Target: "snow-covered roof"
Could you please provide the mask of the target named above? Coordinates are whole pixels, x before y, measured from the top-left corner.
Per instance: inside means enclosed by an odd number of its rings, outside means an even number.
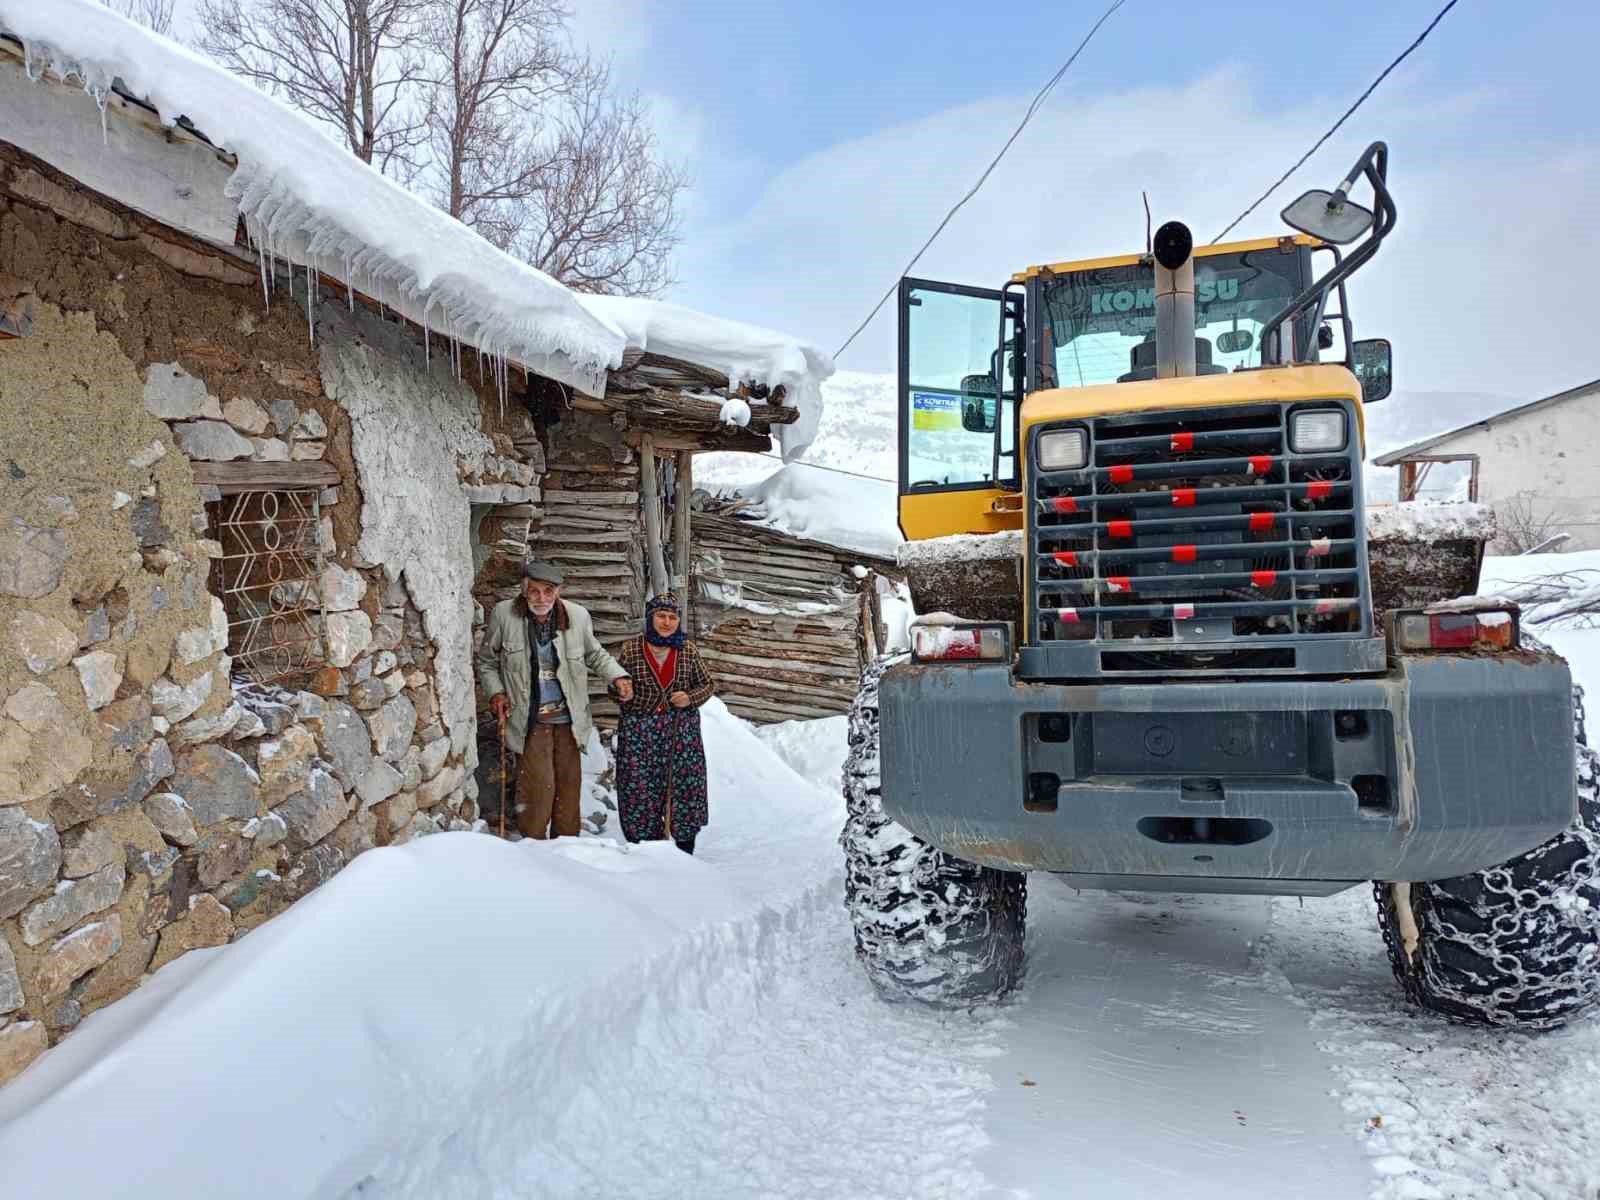
[[[239,162],[227,186],[256,242],[269,253],[335,277],[414,316],[434,330],[595,395],[604,395],[607,371],[621,365],[625,348],[651,339],[653,351],[786,391],[787,402],[801,408],[800,419],[779,433],[786,458],[801,453],[815,431],[821,403],[820,384],[834,370],[827,354],[781,334],[654,301],[583,298],[548,275],[506,254],[463,225],[350,154],[315,121],[192,51],[112,12],[94,0],[0,0],[0,29],[24,43],[28,73],[78,81],[101,104],[114,84],[151,104],[169,127],[183,118]]]
[[[1588,396],[1600,397],[1600,378],[1578,386],[1531,402],[1516,406],[1483,419],[1452,429],[1379,456],[1373,461],[1380,466],[1393,466],[1413,456],[1435,450],[1460,435],[1475,430],[1488,428],[1499,422],[1526,414],[1536,410]]]

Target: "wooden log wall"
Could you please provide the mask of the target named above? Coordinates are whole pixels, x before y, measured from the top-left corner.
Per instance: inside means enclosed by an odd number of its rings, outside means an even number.
[[[639,464],[562,459],[558,456],[549,463],[544,485],[542,511],[530,532],[529,556],[554,562],[567,578],[562,592],[592,613],[597,638],[611,650],[642,628],[645,588]],[[614,724],[618,712],[601,681],[591,676],[591,700],[597,720],[606,728]]]
[[[717,682],[717,692],[732,711],[758,724],[845,714],[854,696],[863,664],[876,645],[870,573],[894,571],[892,563],[788,535],[727,516],[695,512],[692,521],[695,640]],[[856,579],[853,568],[859,565],[869,569],[866,579]]]

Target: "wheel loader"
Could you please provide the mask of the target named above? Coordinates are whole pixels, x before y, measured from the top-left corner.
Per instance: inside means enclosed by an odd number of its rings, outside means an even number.
[[[1462,1021],[1537,1028],[1562,1024],[1600,1000],[1600,800],[1580,702],[1564,662],[1522,632],[1516,605],[1473,595],[1492,518],[1474,505],[1367,507],[1363,470],[1366,408],[1390,393],[1392,348],[1383,339],[1355,340],[1347,282],[1372,260],[1397,223],[1383,143],[1374,143],[1333,191],[1311,190],[1284,209],[1285,236],[1196,248],[1181,222],[1162,225],[1144,253],[1034,267],[989,290],[906,277],[899,288],[899,511],[905,568],[918,614],[909,651],[869,667],[853,709],[846,773],[846,897],[860,960],[886,996],[962,1005],[1004,995],[1022,979],[1027,872],[1050,872],[1077,888],[1325,896],[1371,881],[1390,962],[1410,1001]]]

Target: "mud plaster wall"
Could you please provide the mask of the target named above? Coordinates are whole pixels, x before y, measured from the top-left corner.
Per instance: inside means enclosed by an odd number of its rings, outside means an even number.
[[[469,535],[471,512],[461,479],[481,475],[496,446],[482,430],[479,397],[465,384],[456,380],[442,360],[430,370],[421,351],[395,328],[361,313],[352,314],[334,305],[324,305],[321,366],[324,392],[350,415],[353,453],[364,499],[357,557],[382,568],[389,580],[403,579],[436,648],[435,668],[440,710],[451,738],[452,753],[466,755],[469,768],[477,765],[472,661],[472,637],[474,561]]]
[[[175,956],[241,936],[311,890],[367,848],[474,824],[476,785],[444,723],[435,677],[439,648],[405,589],[357,553],[363,515],[349,414],[325,394],[302,303],[283,286],[265,309],[258,278],[223,261],[189,262],[201,275],[176,270],[133,226],[139,219],[0,144],[0,301],[26,300],[36,322],[30,336],[0,343],[0,1085],[95,1009],[124,995]],[[342,665],[326,667],[300,692],[232,679],[225,612],[206,584],[219,544],[212,539],[190,457],[216,457],[187,446],[185,426],[205,423],[229,446],[244,438],[249,458],[325,458],[345,482],[322,493],[329,569],[320,581]],[[520,504],[535,496],[533,468],[498,429],[449,490],[465,513],[467,495]],[[500,420],[492,389],[450,384],[450,445],[470,444],[474,400],[482,425]],[[375,350],[362,359],[377,376],[403,380],[416,354],[388,366]],[[403,352],[404,334],[362,331]],[[451,540],[469,561],[465,515]],[[404,536],[368,545],[381,562]],[[194,410],[172,418],[171,397],[181,394]],[[400,390],[443,395],[443,382]],[[380,503],[369,520],[396,513]]]

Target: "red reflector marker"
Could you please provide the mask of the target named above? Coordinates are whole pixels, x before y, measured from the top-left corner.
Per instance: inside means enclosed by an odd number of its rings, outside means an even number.
[[[1271,531],[1275,521],[1275,515],[1271,513],[1260,512],[1249,514],[1249,531],[1257,533]]]
[[[1178,432],[1171,435],[1170,442],[1170,450],[1180,452],[1193,450],[1195,438],[1193,432]]]
[[[1197,559],[1197,546],[1192,544],[1183,544],[1172,547],[1171,554],[1172,561],[1176,563],[1194,563]]]
[[[1353,602],[1347,599],[1325,598],[1316,601],[1314,611],[1318,614],[1326,614],[1339,611],[1350,606]]]
[[[1331,495],[1334,484],[1330,481],[1311,481],[1307,486],[1307,497],[1314,501],[1324,499]]]
[[[1476,614],[1457,615],[1434,615],[1429,617],[1429,640],[1431,648],[1439,649],[1472,647],[1477,640],[1478,626]]]
[[[1270,570],[1251,571],[1251,585],[1256,588],[1265,589],[1273,587],[1277,580],[1277,572]]]
[[[1075,513],[1079,511],[1076,499],[1071,496],[1061,496],[1053,499],[1052,504],[1054,511],[1058,513]]]
[[[1110,576],[1106,581],[1108,590],[1114,593],[1132,591],[1130,577],[1122,576]]]
[[[1171,491],[1173,507],[1193,507],[1196,501],[1196,490],[1192,488],[1182,488]]]
[[[1108,536],[1114,539],[1130,539],[1133,535],[1132,524],[1131,520],[1110,520],[1107,526]]]
[[[1264,476],[1270,472],[1273,466],[1273,460],[1270,456],[1261,455],[1248,458],[1248,471],[1251,475]]]
[[[1133,467],[1129,465],[1111,466],[1108,471],[1109,481],[1114,484],[1125,484],[1133,481],[1134,475]]]
[[[1059,551],[1051,554],[1055,562],[1061,565],[1072,567],[1078,566],[1078,557],[1076,552],[1072,551]]]
[[[1176,620],[1183,620],[1192,619],[1195,614],[1195,609],[1193,604],[1177,604],[1173,606],[1173,618]]]
[[[1070,624],[1075,624],[1079,622],[1078,611],[1074,608],[1064,608],[1056,610],[1056,619],[1060,622]]]

